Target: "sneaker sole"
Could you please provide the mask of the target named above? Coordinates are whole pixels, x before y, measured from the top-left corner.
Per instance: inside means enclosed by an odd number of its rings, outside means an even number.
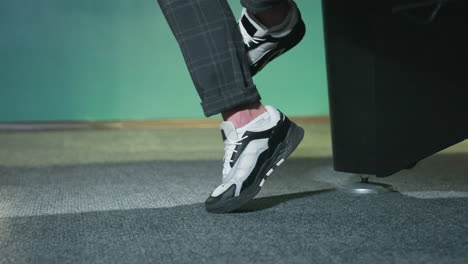
[[[290,156],[300,143],[302,140],[304,135],[304,131],[305,130],[289,120],[290,124],[287,134],[284,140],[280,143],[275,151],[270,158],[266,161],[257,174],[253,184],[244,190],[241,195],[219,203],[214,206],[205,204],[207,211],[211,213],[228,213],[240,208],[255,197],[260,191],[266,180],[273,172],[277,168]]]

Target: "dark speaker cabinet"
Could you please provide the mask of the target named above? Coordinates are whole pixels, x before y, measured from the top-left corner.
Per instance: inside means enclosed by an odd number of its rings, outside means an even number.
[[[407,1],[385,0],[362,0],[358,1],[340,0],[323,0],[323,12],[325,35],[334,167],[337,171],[384,176],[388,176],[401,170],[410,167],[420,160],[467,138],[468,134],[468,0]]]

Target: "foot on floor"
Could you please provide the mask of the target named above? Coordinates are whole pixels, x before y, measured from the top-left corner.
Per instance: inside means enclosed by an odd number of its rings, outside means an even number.
[[[274,169],[281,165],[296,148],[302,140],[304,133],[303,129],[292,122],[282,113],[273,107],[269,106],[265,106],[266,112],[256,118],[245,126],[241,128],[236,129],[232,123],[228,121],[223,122],[220,126],[225,146],[225,152],[223,168],[223,177],[222,184],[215,189],[205,203],[207,212],[220,213],[224,213],[231,212],[239,208],[255,197],[259,192],[268,176],[270,176]]]

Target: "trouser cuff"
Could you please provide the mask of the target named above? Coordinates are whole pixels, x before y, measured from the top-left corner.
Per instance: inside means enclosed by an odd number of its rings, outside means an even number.
[[[206,100],[201,103],[205,116],[207,117],[218,114],[244,104],[254,103],[260,101],[261,97],[257,90],[255,86],[253,86],[246,89],[240,90],[237,93],[229,94],[229,96],[216,97],[212,99]]]

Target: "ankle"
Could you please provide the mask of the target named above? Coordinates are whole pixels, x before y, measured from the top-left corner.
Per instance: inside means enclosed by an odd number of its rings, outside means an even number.
[[[276,26],[282,23],[286,18],[287,17],[290,10],[290,5],[287,3],[274,7],[267,11],[261,12],[254,15],[257,20],[265,26],[269,28],[272,27]]]
[[[223,112],[222,115],[224,120],[232,122],[236,128],[240,128],[246,125],[257,117],[266,112],[266,110],[260,102],[255,103],[243,105],[227,111]]]

